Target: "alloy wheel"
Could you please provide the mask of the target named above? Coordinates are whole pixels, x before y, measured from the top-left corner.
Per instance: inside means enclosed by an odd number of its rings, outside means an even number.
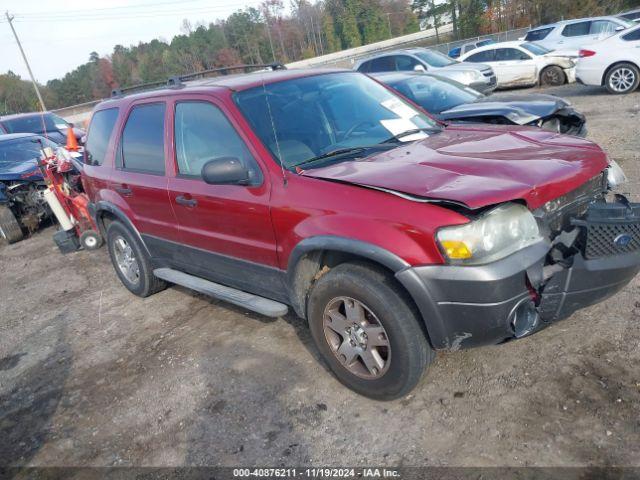
[[[630,69],[625,67],[621,67],[613,71],[610,76],[609,80],[609,84],[611,88],[615,91],[620,93],[625,92],[631,89],[635,83],[636,79],[635,72]]]
[[[115,240],[113,249],[117,266],[120,271],[129,282],[135,285],[140,281],[140,269],[133,250],[127,241],[121,236],[117,236]]]
[[[391,359],[391,348],[388,336],[384,328],[373,312],[361,302],[351,297],[338,297],[331,300],[325,308],[323,318],[323,327],[325,338],[333,354],[343,366],[351,373],[359,377],[367,379],[374,379],[379,378],[387,372]]]

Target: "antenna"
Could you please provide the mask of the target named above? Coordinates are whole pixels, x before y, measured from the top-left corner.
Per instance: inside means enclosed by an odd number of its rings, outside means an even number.
[[[278,158],[280,164],[283,177],[284,186],[288,185],[287,184],[287,180],[286,171],[284,165],[284,160],[282,156],[277,134],[267,91],[264,76],[264,74],[261,74],[262,85],[269,116],[270,121],[272,129],[274,136]]]

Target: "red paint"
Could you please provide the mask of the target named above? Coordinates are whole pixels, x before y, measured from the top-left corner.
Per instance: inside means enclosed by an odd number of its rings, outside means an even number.
[[[605,154],[598,146],[585,140],[522,127],[448,127],[444,132],[419,142],[405,145],[358,162],[350,161],[328,167],[295,173],[283,172],[254,133],[233,102],[232,92],[270,82],[319,74],[312,70],[295,70],[211,79],[179,89],[166,89],[103,102],[97,109],[120,107],[120,115],[103,166],[86,166],[84,184],[92,201],[105,200],[121,208],[140,232],[257,263],[286,269],[291,252],[301,240],[318,235],[332,235],[361,240],[389,250],[413,265],[444,262],[434,240],[435,231],[442,226],[466,223],[465,216],[435,204],[414,202],[388,193],[352,185],[348,182],[387,188],[420,196],[458,201],[473,208],[522,198],[532,209],[574,189],[603,170],[607,164]],[[194,98],[209,101],[222,109],[255,157],[263,173],[264,181],[259,187],[206,185],[202,180],[177,177],[173,136],[174,102]],[[131,106],[146,101],[165,101],[167,105],[165,142],[166,176],[124,172],[114,167],[115,147]],[[179,194],[198,201],[194,208],[175,203]],[[118,186],[130,188],[131,194],[126,197],[114,189]]]

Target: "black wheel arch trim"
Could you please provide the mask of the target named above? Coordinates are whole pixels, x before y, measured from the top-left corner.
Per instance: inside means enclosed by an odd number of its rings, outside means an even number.
[[[147,255],[151,256],[150,252],[142,237],[137,229],[122,210],[111,202],[103,201],[99,201],[95,203],[90,203],[88,207],[89,213],[93,216],[103,238],[107,238],[103,224],[100,220],[100,216],[102,212],[108,212],[113,215],[128,228],[140,243]]]
[[[306,319],[307,315],[306,308],[307,299],[306,290],[303,295],[296,288],[298,264],[306,254],[316,251],[336,251],[356,255],[385,267],[390,270],[405,289],[416,305],[422,318],[428,337],[432,328],[439,333],[444,329],[439,313],[430,293],[422,281],[412,269],[410,264],[395,254],[379,246],[362,241],[338,236],[322,235],[304,239],[295,247],[290,255],[287,267],[287,283],[291,305],[299,316]]]

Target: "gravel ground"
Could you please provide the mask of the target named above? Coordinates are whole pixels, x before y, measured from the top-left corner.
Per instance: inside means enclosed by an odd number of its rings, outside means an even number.
[[[104,249],[61,256],[52,242],[53,228],[47,228],[19,244],[0,246],[0,464],[76,466],[142,465],[147,466],[209,465],[365,465],[548,466],[609,465],[640,466],[640,280],[636,280],[613,299],[583,311],[531,337],[509,344],[439,355],[417,389],[405,399],[384,403],[367,400],[342,387],[319,362],[306,326],[293,315],[272,321],[174,286],[148,299],[135,298],[119,283]],[[640,92],[619,98],[594,88],[567,86],[545,90],[568,98],[588,116],[589,137],[603,146],[628,172],[636,202],[640,191]]]

